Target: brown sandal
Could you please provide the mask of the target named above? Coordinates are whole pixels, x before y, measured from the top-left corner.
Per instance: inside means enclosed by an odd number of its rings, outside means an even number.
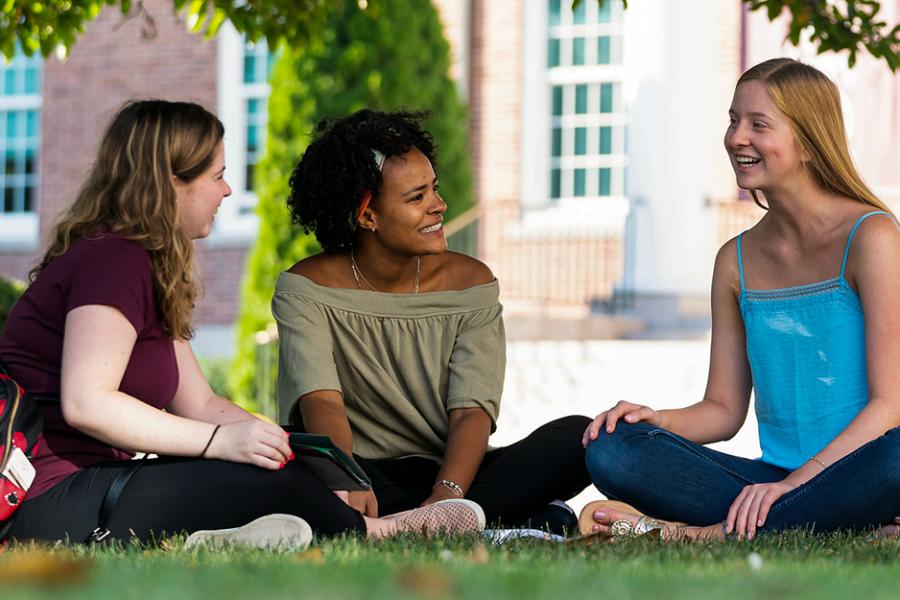
[[[643,517],[642,513],[633,507],[623,502],[612,500],[597,500],[589,503],[583,508],[579,516],[578,523],[579,533],[583,535],[591,535],[595,533],[592,528],[596,523],[593,517],[594,513],[598,510],[611,510],[633,514]]]

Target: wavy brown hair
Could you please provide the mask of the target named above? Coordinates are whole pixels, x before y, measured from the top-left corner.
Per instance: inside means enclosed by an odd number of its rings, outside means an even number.
[[[188,339],[192,336],[191,315],[198,291],[193,272],[193,242],[179,224],[174,177],[186,182],[192,181],[209,168],[225,130],[215,116],[197,104],[156,100],[129,101],[116,114],[101,141],[94,164],[71,205],[60,216],[51,230],[48,249],[39,264],[30,273],[31,281],[54,259],[66,252],[75,240],[114,233],[139,243],[148,251],[152,266],[155,298],[165,333],[174,339]]]
[[[760,81],[766,86],[769,96],[780,111],[786,115],[798,144],[811,159],[806,163],[807,174],[824,191],[845,196],[892,214],[889,208],[877,198],[858,173],[850,154],[843,118],[838,88],[825,74],[813,67],[788,58],[776,58],[765,61],[750,68],[739,79],[735,87],[750,81]],[[760,201],[756,190],[750,190],[755,202],[762,208],[767,209]]]

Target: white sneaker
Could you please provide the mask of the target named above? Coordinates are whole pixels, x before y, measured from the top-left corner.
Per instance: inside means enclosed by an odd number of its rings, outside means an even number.
[[[192,533],[187,539],[184,546],[185,550],[203,546],[212,549],[231,547],[256,548],[270,550],[302,550],[308,547],[312,540],[312,530],[308,523],[300,517],[294,515],[273,513],[258,518],[240,527],[215,530],[199,530]]]
[[[475,502],[463,499],[445,499],[426,506],[394,515],[398,532],[419,533],[426,536],[442,533],[447,534],[482,531],[485,527],[486,520],[482,508]]]

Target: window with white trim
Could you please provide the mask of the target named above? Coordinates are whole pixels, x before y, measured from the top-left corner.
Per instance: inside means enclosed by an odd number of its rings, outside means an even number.
[[[620,69],[610,68],[622,64],[622,4],[617,0],[608,0],[601,6],[592,1],[582,1],[573,12],[569,0],[549,0],[547,59],[550,126],[549,196],[552,201],[568,198],[600,198],[624,195],[625,135],[625,117],[622,99]]]
[[[3,157],[3,168],[0,172],[0,231],[1,245],[35,244],[38,236],[37,199],[39,181],[37,168],[40,145],[40,124],[42,60],[39,56],[27,57],[18,47],[16,54],[7,64],[0,64],[3,79],[0,83],[0,151]]]
[[[268,118],[267,109],[271,89],[269,79],[275,56],[269,51],[265,39],[254,43],[249,42],[229,23],[225,23],[217,36],[218,47],[217,112],[225,127],[226,179],[234,193],[223,202],[218,212],[214,229],[209,239],[209,243],[245,245],[255,237],[258,226],[258,218],[255,213],[257,203],[256,178],[257,166],[265,151],[265,138]]]
[[[245,42],[244,47],[242,96],[244,104],[244,142],[245,163],[244,174],[244,203],[239,209],[243,212],[252,212],[256,206],[255,177],[256,168],[265,148],[265,136],[267,125],[267,104],[271,89],[268,82],[275,56],[269,52],[265,39],[255,43]]]

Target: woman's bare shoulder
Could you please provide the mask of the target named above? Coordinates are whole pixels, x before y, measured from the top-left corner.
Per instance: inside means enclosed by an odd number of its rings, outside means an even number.
[[[448,273],[448,289],[461,290],[493,282],[496,278],[489,267],[479,260],[464,254],[448,251],[444,257],[444,265]]]
[[[321,286],[330,287],[346,287],[346,275],[343,271],[349,271],[349,263],[345,254],[331,254],[321,253],[303,259],[292,266],[287,272],[302,276]]]

